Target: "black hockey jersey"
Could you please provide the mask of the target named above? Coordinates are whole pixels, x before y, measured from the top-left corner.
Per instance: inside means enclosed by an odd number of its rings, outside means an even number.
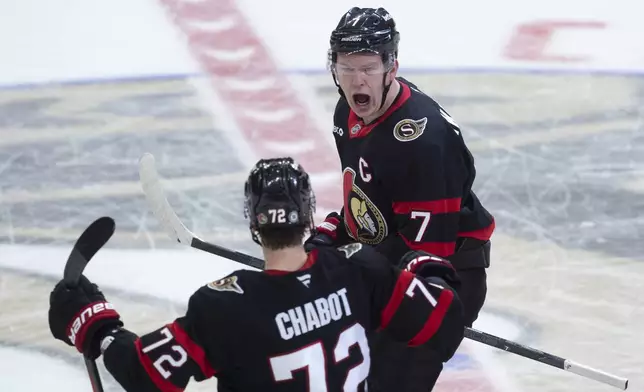
[[[466,146],[460,128],[441,106],[403,78],[397,78],[402,88],[391,107],[373,123],[365,124],[350,108],[345,98],[340,98],[334,113],[334,136],[343,169],[343,186],[344,204],[342,214],[348,235],[359,242],[374,245],[391,259],[397,259],[410,249],[421,250],[443,257],[453,255],[458,237],[469,237],[487,241],[494,231],[494,219],[483,207],[471,188],[475,177],[474,159]]]
[[[451,357],[462,339],[464,330],[460,305],[452,290],[440,286],[441,280],[430,281],[393,267],[380,254],[359,244],[351,244],[338,248],[317,249],[309,253],[307,262],[302,269],[293,272],[241,270],[201,288],[190,299],[186,315],[151,333],[138,337],[130,333],[117,333],[104,354],[106,367],[127,391],[182,391],[191,377],[199,381],[216,375],[221,386],[230,391],[362,391],[370,369],[369,338],[374,331],[383,328],[394,338],[412,345],[435,344],[447,350],[446,357]]]

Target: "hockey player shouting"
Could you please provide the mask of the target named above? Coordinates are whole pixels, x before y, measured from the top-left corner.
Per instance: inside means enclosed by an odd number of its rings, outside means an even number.
[[[371,245],[394,261],[411,249],[424,251],[450,259],[462,281],[459,294],[464,306],[467,325],[471,326],[483,305],[487,291],[485,270],[489,265],[490,238],[494,229],[494,219],[485,209],[471,189],[475,176],[474,162],[457,124],[440,105],[407,80],[397,76],[399,34],[392,16],[384,9],[354,7],[343,16],[330,37],[329,67],[340,94],[334,115],[334,136],[343,169],[343,207],[340,213],[332,213],[307,242],[307,249],[324,244],[340,245],[350,240]],[[370,384],[370,391],[427,391],[431,389],[442,369],[441,357],[425,350],[410,350],[382,335],[374,348],[374,382]]]
[[[201,287],[190,299],[186,315],[152,332],[139,336],[124,328],[119,315],[95,284],[82,275],[78,286],[69,287],[62,281],[56,285],[50,297],[49,324],[54,337],[76,348],[87,357],[96,358],[102,354],[106,368],[127,392],[183,391],[192,377],[198,381],[217,376],[219,390],[252,392],[279,391],[363,391],[371,367],[369,336],[377,329],[381,329],[394,339],[410,346],[429,347],[445,361],[451,358],[463,337],[464,327],[461,302],[448,282],[457,283],[454,270],[448,262],[436,262],[424,252],[408,252],[400,262],[411,267],[402,271],[374,250],[355,243],[338,248],[324,247],[306,253],[302,245],[303,236],[311,228],[315,200],[307,173],[289,158],[258,161],[245,184],[246,210],[253,238],[262,246],[266,264],[266,271],[241,270]]]

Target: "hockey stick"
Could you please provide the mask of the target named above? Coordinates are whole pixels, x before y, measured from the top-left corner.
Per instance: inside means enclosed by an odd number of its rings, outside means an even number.
[[[626,390],[628,386],[628,379],[607,373],[603,371],[594,369],[585,365],[548,353],[508,340],[471,328],[466,328],[465,333],[465,337],[493,347],[525,357],[578,375],[597,381],[613,386],[622,390]]]
[[[150,154],[145,154],[140,161],[139,173],[143,190],[149,206],[168,234],[178,242],[231,260],[246,265],[262,269],[265,263],[260,259],[215,245],[199,239],[183,225],[168,202],[161,184],[155,165],[154,157]],[[478,342],[515,354],[597,381],[625,390],[628,386],[628,380],[569,360],[480,331],[465,327],[465,337]]]
[[[260,269],[264,269],[264,261],[253,257],[206,242],[202,240],[184,226],[170,205],[166,197],[156,168],[155,159],[152,154],[145,153],[140,160],[139,165],[139,175],[141,184],[148,204],[151,209],[163,228],[171,238],[179,243],[245,264]]]
[[[83,271],[88,263],[92,258],[107,242],[111,237],[114,232],[115,226],[114,219],[107,217],[102,217],[90,224],[80,236],[77,240],[64,267],[63,280],[68,286],[76,286]],[[94,392],[104,392],[97,366],[95,360],[84,357],[85,364],[87,369],[89,378]]]

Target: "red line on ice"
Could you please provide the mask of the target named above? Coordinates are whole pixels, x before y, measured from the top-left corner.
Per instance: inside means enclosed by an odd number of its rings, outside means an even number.
[[[300,161],[309,173],[338,172],[338,179],[327,186],[314,183],[319,206],[336,210],[341,206],[340,168],[336,153],[324,138],[307,109],[286,76],[282,74],[271,57],[270,53],[256,33],[234,0],[161,0],[168,10],[174,22],[188,38],[190,50],[205,71],[211,76],[212,86],[225,103],[244,139],[256,156],[263,158],[289,155]]]

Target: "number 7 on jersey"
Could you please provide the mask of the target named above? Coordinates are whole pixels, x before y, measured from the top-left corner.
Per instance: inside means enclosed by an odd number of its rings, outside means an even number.
[[[425,232],[427,228],[430,221],[431,213],[427,211],[411,211],[411,219],[417,219],[422,217],[423,221],[417,234],[415,238],[416,243],[417,242],[421,242]]]

